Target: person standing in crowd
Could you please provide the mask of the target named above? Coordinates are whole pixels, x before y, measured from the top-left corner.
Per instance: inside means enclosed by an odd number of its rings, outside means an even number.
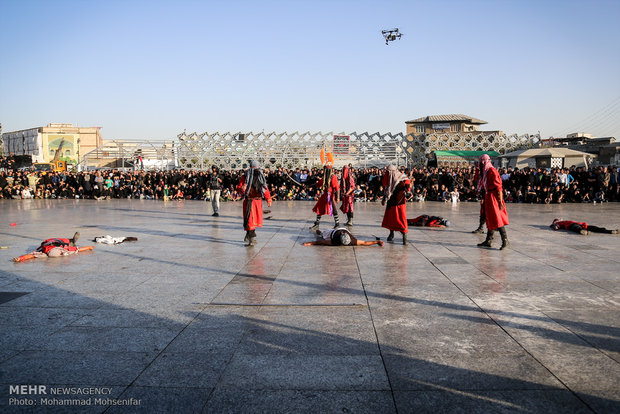
[[[221,190],[223,181],[218,168],[214,164],[212,167],[212,172],[209,178],[209,196],[211,201],[213,212],[212,216],[217,217],[219,216],[220,200]]]
[[[330,153],[327,154],[327,161],[324,166],[322,178],[316,183],[321,195],[313,208],[313,212],[317,214],[315,222],[310,228],[311,231],[315,231],[319,229],[320,220],[322,215],[333,215],[335,224],[333,228],[339,228],[340,226],[337,207],[340,186],[338,178],[333,169],[333,155]]]
[[[28,181],[28,185],[30,189],[33,195],[36,191],[37,184],[39,183],[40,179],[38,175],[33,171],[32,171],[27,175]]]
[[[345,223],[348,227],[353,225],[354,209],[354,204],[355,179],[352,172],[350,170],[350,165],[348,166],[344,166],[342,171],[341,184],[342,200],[341,211],[347,215],[347,222]]]
[[[384,193],[381,204],[386,206],[386,208],[381,226],[390,230],[387,241],[393,241],[394,237],[394,231],[399,231],[402,235],[404,245],[407,245],[407,236],[408,228],[406,210],[406,196],[410,186],[410,181],[406,174],[402,173],[393,165],[389,165],[386,169],[382,182]]]
[[[248,242],[247,246],[253,246],[256,242],[256,235],[255,228],[263,226],[263,213],[262,200],[264,197],[270,207],[272,203],[271,196],[266,181],[265,177],[257,161],[252,160],[249,168],[241,179],[237,188],[237,192],[244,197],[243,206],[243,215],[244,219],[243,224],[246,233],[244,241]]]
[[[487,154],[483,154],[480,158],[480,178],[484,191],[484,211],[487,229],[487,236],[485,241],[477,245],[480,247],[491,247],[492,242],[495,230],[499,230],[502,241],[501,250],[509,247],[505,226],[509,224],[509,222],[503,195],[502,181],[498,172],[492,165],[490,158]]]
[[[97,171],[94,179],[95,187],[94,185],[95,190],[96,190],[94,194],[96,199],[97,198],[102,197],[104,193],[104,179],[100,171]]]

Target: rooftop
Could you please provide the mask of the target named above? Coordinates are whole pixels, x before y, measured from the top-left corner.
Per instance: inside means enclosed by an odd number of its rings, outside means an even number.
[[[462,114],[448,114],[446,115],[431,115],[423,117],[409,121],[406,121],[407,124],[410,123],[436,122],[464,121],[468,122],[472,124],[487,124],[488,122],[466,115]]]
[[[591,154],[584,152],[570,149],[566,148],[556,147],[550,148],[542,148],[524,149],[515,151],[502,155],[502,157],[525,157],[548,156],[555,157],[578,156],[591,156]]]

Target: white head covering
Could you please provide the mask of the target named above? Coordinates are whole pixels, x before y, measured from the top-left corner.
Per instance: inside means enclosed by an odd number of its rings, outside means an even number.
[[[480,175],[478,188],[487,190],[487,176],[489,169],[493,168],[492,163],[490,158],[488,154],[483,154],[480,158]]]
[[[386,173],[384,177],[384,190],[386,198],[390,198],[394,190],[399,183],[407,179],[406,175],[398,170],[392,163],[387,168]]]
[[[248,196],[252,187],[253,187],[263,195],[267,187],[266,180],[259,166],[259,162],[253,159],[250,163],[250,168],[245,173],[245,181],[246,187],[245,196]]]

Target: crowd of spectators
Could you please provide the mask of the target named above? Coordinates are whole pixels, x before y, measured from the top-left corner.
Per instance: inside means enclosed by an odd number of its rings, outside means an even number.
[[[0,199],[65,199],[72,198],[87,199],[130,198],[163,200],[166,195],[170,199],[208,200],[211,171],[172,170],[168,171],[123,171],[112,169],[77,172],[37,172],[27,169],[15,169],[11,157],[0,157]],[[588,168],[580,167],[546,169],[540,168],[515,168],[499,169],[503,183],[505,202],[524,203],[551,203],[620,201],[619,185],[620,173],[616,166]],[[480,196],[476,189],[475,168],[422,167],[402,170],[409,176],[412,185],[409,201],[477,201]],[[317,182],[321,175],[321,169],[313,168],[289,170],[281,168],[264,168],[264,172],[272,196],[277,200],[314,200],[317,196]],[[355,201],[380,201],[383,193],[382,182],[383,171],[378,167],[352,169],[356,182]],[[234,189],[243,175],[242,171],[221,171],[217,172],[222,180],[222,200],[230,201],[239,199]]]

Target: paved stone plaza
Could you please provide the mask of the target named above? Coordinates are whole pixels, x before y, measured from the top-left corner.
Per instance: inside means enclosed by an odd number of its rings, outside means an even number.
[[[272,216],[258,232],[258,245],[244,247],[240,203],[223,203],[220,218],[211,217],[210,203],[196,201],[170,202],[139,200],[45,200],[1,201],[0,209],[0,263],[0,412],[52,412],[297,413],[532,412],[537,413],[620,412],[620,236],[581,235],[548,229],[554,216],[614,228],[620,227],[620,204],[590,205],[509,205],[511,250],[502,251],[475,247],[485,237],[469,233],[477,226],[478,204],[417,203],[408,205],[410,218],[425,213],[448,217],[453,225],[449,229],[412,228],[407,247],[399,243],[365,247],[303,247],[300,243],[314,239],[307,229],[314,219],[310,202],[275,202]],[[68,257],[14,263],[11,258],[34,250],[45,237],[71,237],[77,229],[81,232],[80,246],[99,235],[136,236],[139,242],[96,246],[94,251]],[[388,234],[379,225],[384,210],[379,203],[358,203],[353,233],[363,240]],[[45,385],[47,394],[16,394],[14,385]],[[62,400],[90,400],[91,406],[61,406]],[[324,216],[322,228],[332,227],[333,221]],[[16,406],[13,398],[36,407]],[[67,387],[68,395],[49,394]]]

